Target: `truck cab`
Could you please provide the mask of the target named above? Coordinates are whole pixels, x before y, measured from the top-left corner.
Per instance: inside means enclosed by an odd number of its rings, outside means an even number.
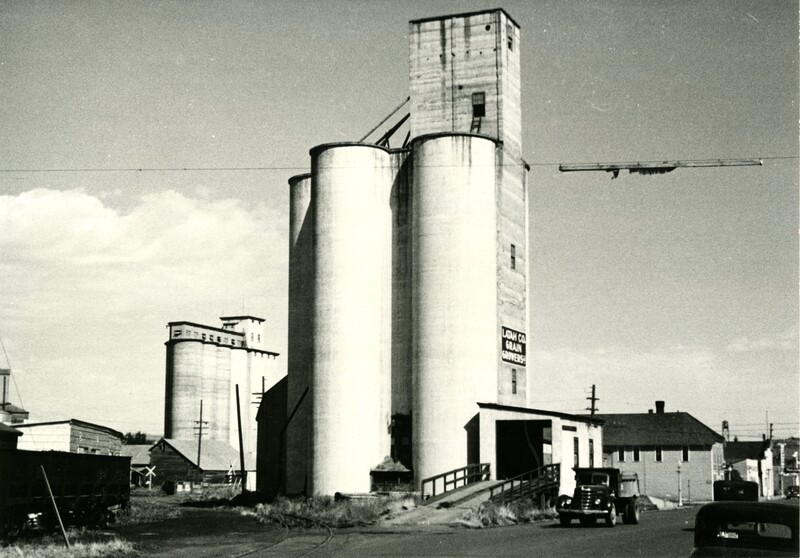
[[[582,526],[593,525],[599,516],[604,519],[607,526],[612,527],[616,524],[617,515],[622,515],[624,523],[637,524],[640,518],[639,489],[638,476],[634,473],[625,473],[613,468],[575,468],[576,487],[572,496],[563,495],[558,498],[556,507],[561,525],[565,527],[570,526],[572,519],[577,518]]]

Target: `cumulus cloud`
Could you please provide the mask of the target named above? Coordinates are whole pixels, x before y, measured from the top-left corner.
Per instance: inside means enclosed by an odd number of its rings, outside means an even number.
[[[191,199],[171,190],[145,196],[128,214],[122,214],[104,205],[101,200],[80,191],[59,191],[40,189],[14,196],[0,196],[0,250],[3,255],[3,292],[14,292],[13,302],[34,311],[45,311],[50,314],[71,313],[78,306],[91,307],[100,302],[111,305],[115,311],[130,311],[192,293],[197,297],[233,300],[245,293],[252,294],[258,277],[268,272],[263,263],[273,260],[276,272],[281,270],[284,243],[276,232],[281,226],[265,207],[245,208],[236,200],[211,201]]]

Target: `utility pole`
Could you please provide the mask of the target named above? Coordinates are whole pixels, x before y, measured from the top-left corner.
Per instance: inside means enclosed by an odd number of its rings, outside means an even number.
[[[199,425],[195,427],[198,432],[198,439],[197,462],[198,474],[199,474],[201,458],[201,450],[202,442],[203,428],[204,424],[208,424],[208,422],[203,420],[203,400],[200,400],[200,408],[199,421],[194,421]]]
[[[250,404],[259,406],[264,393],[266,391],[265,386],[265,378],[263,375],[261,378],[261,392],[253,392],[251,393],[254,397]]]
[[[592,417],[599,409],[596,408],[596,402],[600,399],[595,396],[596,390],[596,386],[593,384],[591,388],[591,397],[587,397],[586,399],[591,401],[591,407],[586,409],[590,411]]]
[[[682,507],[683,504],[682,499],[682,489],[681,470],[681,466],[679,462],[677,471],[678,475],[678,507]]]
[[[240,465],[242,484],[242,493],[246,493],[247,489],[246,482],[247,476],[245,464],[245,456],[243,442],[243,437],[240,406],[239,385],[236,383],[235,393],[236,391],[236,405],[237,415],[238,431],[239,443]]]

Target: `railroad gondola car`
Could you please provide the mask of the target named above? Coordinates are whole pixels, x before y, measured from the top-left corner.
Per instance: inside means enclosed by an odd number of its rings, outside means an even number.
[[[75,453],[56,451],[30,451],[14,449],[1,449],[0,454],[0,538],[11,539],[28,529],[47,530],[56,528],[57,521],[42,471],[45,472],[61,518],[65,525],[88,526],[103,525],[119,510],[127,507],[130,497],[129,473],[130,469],[130,457]]]

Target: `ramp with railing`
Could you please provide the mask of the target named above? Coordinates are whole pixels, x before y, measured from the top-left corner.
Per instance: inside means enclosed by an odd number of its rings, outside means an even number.
[[[524,497],[539,498],[541,507],[544,508],[547,499],[557,497],[560,480],[560,464],[556,463],[544,466],[509,479],[501,481],[489,489],[489,500],[499,503],[509,503]]]
[[[486,463],[469,464],[469,465],[430,477],[426,478],[421,481],[421,493],[424,499],[430,500],[459,488],[463,487],[476,482],[490,480],[490,464]]]

